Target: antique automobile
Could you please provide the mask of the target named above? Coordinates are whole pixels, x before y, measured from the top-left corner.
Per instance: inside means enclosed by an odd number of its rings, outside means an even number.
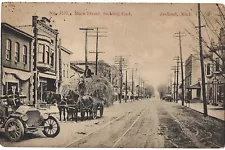
[[[11,141],[16,142],[21,140],[26,133],[30,133],[38,131],[38,129],[42,129],[43,134],[48,137],[55,137],[59,134],[60,130],[60,126],[58,120],[50,114],[36,108],[36,107],[28,105],[24,105],[21,99],[27,97],[15,94],[10,94],[12,95],[5,95],[1,96],[0,109],[0,127],[4,129],[5,129],[5,134],[7,138]]]

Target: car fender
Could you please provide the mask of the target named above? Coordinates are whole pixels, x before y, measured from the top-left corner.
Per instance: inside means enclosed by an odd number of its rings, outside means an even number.
[[[23,115],[17,113],[15,114],[10,114],[7,119],[8,120],[11,118],[15,118],[19,120],[24,124],[25,123],[21,120],[21,116]],[[2,126],[3,127],[6,125],[4,124],[8,121],[5,121]]]

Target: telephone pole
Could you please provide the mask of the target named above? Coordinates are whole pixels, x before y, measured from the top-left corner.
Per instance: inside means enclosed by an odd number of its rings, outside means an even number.
[[[181,37],[186,36],[180,32],[180,31],[177,33],[175,33],[175,37],[178,37],[179,39],[180,53],[180,57],[181,69],[181,73],[182,87],[182,106],[184,106],[184,79],[183,68],[182,53],[181,38]]]
[[[119,100],[120,98],[120,102],[121,104],[122,97],[122,93],[123,79],[123,74],[122,61],[122,56],[120,56],[120,76],[121,74],[120,79],[120,95]]]
[[[91,53],[95,53],[96,55],[96,60],[95,64],[96,62],[95,67],[95,75],[97,75],[98,69],[98,59],[99,53],[105,53],[103,52],[99,52],[98,49],[99,41],[99,37],[107,37],[103,35],[99,35],[99,29],[100,29],[102,28],[98,27],[96,29],[96,35],[88,35],[91,37],[96,37],[96,51],[94,52],[88,52]]]
[[[178,93],[179,79],[179,75],[178,77],[179,73],[179,62],[180,60],[179,55],[178,57],[174,59],[174,60],[178,61],[175,63],[177,63],[176,68],[176,104],[178,101],[178,95],[179,97]]]
[[[202,83],[202,88],[203,104],[204,112],[204,116],[208,116],[207,108],[206,95],[205,82],[205,78],[204,65],[204,61],[202,47],[202,39],[201,32],[201,28],[205,26],[201,26],[201,20],[200,9],[200,5],[198,2],[198,22],[199,36],[199,40],[200,56],[201,71]]]
[[[174,103],[176,99],[176,83],[177,85],[176,80],[177,67],[176,66],[172,66],[172,69],[170,69],[174,71],[174,83],[173,84],[174,88],[173,93]]]
[[[116,56],[115,65],[119,65],[118,68],[119,66],[120,78],[120,92],[119,101],[121,104],[122,95],[123,91],[122,87],[123,89],[123,69],[126,68],[127,64],[126,65],[125,57],[121,56]]]
[[[125,102],[127,102],[127,69],[126,71],[126,77],[125,90]]]
[[[87,53],[87,41],[88,39],[87,38],[88,34],[87,36],[87,31],[92,30],[94,29],[91,28],[79,28],[80,30],[84,30],[85,32],[85,70],[87,70],[88,63],[87,60],[88,62]]]

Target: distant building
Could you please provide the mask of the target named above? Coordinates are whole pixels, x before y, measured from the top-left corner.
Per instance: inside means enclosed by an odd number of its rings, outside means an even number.
[[[190,100],[194,99],[198,101],[201,100],[201,83],[200,85],[201,75],[200,62],[198,56],[194,56],[192,53],[188,58],[185,63],[185,84],[186,94],[186,98]]]
[[[72,63],[70,65],[70,83],[73,84],[75,83],[76,85],[78,83],[80,79],[83,75],[85,70],[79,67]]]
[[[32,81],[32,67],[33,69],[32,48],[33,36],[32,36],[13,26],[9,24],[5,23],[1,23],[1,56],[2,60],[1,69],[2,76],[1,77],[1,94],[5,95],[9,89],[10,89],[14,86],[18,92],[22,95],[26,95],[28,100],[24,103],[32,103],[33,99],[32,92],[33,88]]]
[[[97,71],[98,75],[99,75],[103,76],[108,79],[109,82],[111,82],[111,66],[103,61],[101,59],[98,64],[98,73]],[[83,61],[74,61],[70,63],[73,64],[83,69],[85,69],[85,62]],[[95,71],[96,65],[94,61],[89,61],[88,64],[89,68],[90,68],[93,75],[95,74]]]
[[[71,71],[70,64],[70,55],[72,55],[72,52],[64,47],[62,46],[61,45],[61,50],[59,62],[59,84],[60,82],[59,87],[59,93],[61,93],[61,90],[64,85],[69,85],[71,73],[69,72]]]

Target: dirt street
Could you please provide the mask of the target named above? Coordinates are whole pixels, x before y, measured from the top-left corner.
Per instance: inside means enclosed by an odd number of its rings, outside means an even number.
[[[198,147],[202,148],[217,147],[224,147],[224,122],[208,117],[204,118],[203,115],[188,108],[180,106],[180,104],[162,101],[157,98],[153,98],[151,99],[147,99],[131,102],[119,104],[118,103],[109,108],[105,108],[104,117],[94,120],[90,120],[76,123],[71,121],[60,123],[61,127],[61,133],[55,138],[47,138],[40,132],[33,134],[26,135],[24,139],[20,142],[14,143],[10,142],[5,138],[3,133],[0,134],[0,144],[4,146],[19,146],[28,147],[32,146],[39,147],[79,147],[84,148],[86,147],[91,148],[95,147],[108,148],[114,147],[119,148],[165,148],[172,147],[181,148]]]

